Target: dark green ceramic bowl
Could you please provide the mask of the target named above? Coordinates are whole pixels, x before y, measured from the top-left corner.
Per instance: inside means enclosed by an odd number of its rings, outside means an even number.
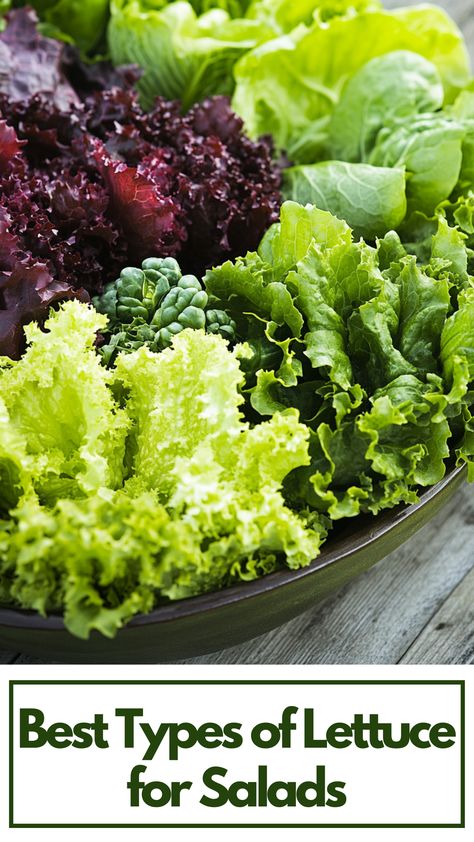
[[[397,548],[436,515],[467,476],[464,467],[450,471],[442,481],[424,493],[417,504],[399,507],[374,518],[359,518],[349,521],[332,534],[320,556],[306,568],[295,571],[283,570],[252,582],[240,584],[222,591],[167,604],[146,615],[138,615],[111,640],[94,632],[87,642],[68,634],[60,617],[54,616],[43,618],[32,612],[0,608],[0,649],[25,653],[51,661],[74,663],[151,663],[168,662],[213,651],[237,644],[268,631],[298,615]]]

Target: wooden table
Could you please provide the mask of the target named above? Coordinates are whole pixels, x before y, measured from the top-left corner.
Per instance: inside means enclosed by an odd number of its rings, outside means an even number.
[[[346,587],[295,620],[246,644],[211,655],[182,662],[193,664],[283,663],[346,664],[372,663],[377,664],[434,664],[474,664],[474,487],[465,485],[439,515],[404,546]],[[474,60],[474,0],[445,0],[439,3],[447,9],[464,31]],[[0,653],[1,663],[42,663],[13,653]],[[403,0],[385,0],[388,7],[402,5]],[[416,5],[420,0],[405,0],[405,5]]]

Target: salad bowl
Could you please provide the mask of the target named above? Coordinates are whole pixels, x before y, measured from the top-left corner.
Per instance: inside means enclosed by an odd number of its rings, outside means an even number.
[[[220,591],[165,604],[145,615],[138,615],[109,640],[94,631],[88,640],[77,639],[67,631],[60,616],[42,617],[34,612],[0,607],[0,647],[5,650],[25,653],[51,662],[80,663],[151,663],[170,662],[207,653],[241,643],[271,630],[311,608],[333,591],[340,588],[400,546],[434,517],[452,496],[466,478],[466,466],[450,469],[443,480],[420,495],[419,502],[410,506],[403,505],[374,517],[360,517],[335,529],[318,558],[306,567],[295,571],[281,570],[251,582],[239,584]]]

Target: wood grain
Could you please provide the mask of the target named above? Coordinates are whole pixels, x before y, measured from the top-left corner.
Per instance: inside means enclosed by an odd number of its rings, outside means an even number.
[[[312,610],[277,630],[238,647],[216,654],[182,662],[197,664],[264,663],[324,663],[328,664],[397,663],[403,657],[466,575],[474,569],[474,496],[470,487],[465,486],[439,515],[437,519],[422,530],[403,547],[390,555],[365,574]],[[444,655],[449,663],[458,658],[455,651],[449,652],[446,646]]]
[[[413,663],[436,664],[474,664],[474,568],[462,581],[430,621],[399,662],[409,664]]]

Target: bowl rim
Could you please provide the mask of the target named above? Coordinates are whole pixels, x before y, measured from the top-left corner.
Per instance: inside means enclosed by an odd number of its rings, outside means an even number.
[[[415,504],[403,504],[374,516],[372,524],[365,521],[361,527],[324,545],[320,555],[306,566],[294,570],[286,568],[270,573],[249,582],[240,582],[226,588],[170,602],[157,607],[148,613],[136,615],[118,631],[117,636],[139,626],[171,623],[202,613],[211,611],[257,597],[262,594],[281,588],[290,583],[306,578],[318,570],[328,567],[374,544],[415,515],[452,483],[461,480],[467,473],[467,464],[447,470],[443,479],[423,492]],[[13,627],[30,630],[68,633],[61,615],[53,614],[44,617],[34,611],[0,605],[0,627]]]

